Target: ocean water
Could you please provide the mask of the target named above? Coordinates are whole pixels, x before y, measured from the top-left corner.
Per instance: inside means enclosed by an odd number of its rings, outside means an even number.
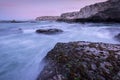
[[[56,22],[44,21],[40,21],[42,22],[30,23],[31,22],[25,23],[0,23],[0,80],[36,80],[37,77],[42,69],[44,65],[45,64],[40,61],[44,58],[48,51],[49,51],[54,47],[57,42],[81,41],[100,42],[116,44],[120,44],[120,42],[119,42],[113,38],[113,37],[119,33],[120,33],[120,24],[115,24],[95,23],[72,23]],[[50,35],[41,34],[37,34],[35,31],[38,29],[49,29],[51,28],[55,28],[62,29],[64,32],[60,34]]]

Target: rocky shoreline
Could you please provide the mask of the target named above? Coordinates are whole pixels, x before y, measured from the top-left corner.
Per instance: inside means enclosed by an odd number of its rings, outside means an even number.
[[[77,42],[61,43],[57,43],[55,47],[49,52],[48,53],[46,57],[42,60],[46,62],[46,65],[40,74],[37,80],[120,80],[120,44],[113,44],[99,43],[85,42],[79,41]]]
[[[118,0],[109,0],[105,2],[98,3],[84,7],[85,8],[79,9],[81,10],[77,12],[65,13],[62,14],[60,19],[57,20],[59,21],[66,21],[81,22],[120,22],[120,17],[119,15],[120,11],[120,7],[119,9],[120,5],[120,1]]]
[[[81,9],[79,10],[81,11],[72,12],[64,13],[59,16],[55,17],[57,16],[47,16],[47,17],[45,16],[41,17],[37,17],[36,19],[37,21],[46,20],[60,21],[71,22],[115,22],[119,23],[120,21],[120,17],[119,12],[120,14],[120,7],[119,9],[120,5],[120,0],[107,0],[109,1],[94,4],[84,7]]]
[[[90,42],[79,41],[77,42],[61,43],[57,43],[55,47],[49,52],[43,60],[44,62],[45,60],[46,64],[44,68],[38,77],[37,80],[120,80],[120,44],[99,43]],[[119,23],[120,21],[120,14],[119,16],[120,10],[120,0],[107,0],[109,1],[94,4],[92,5],[87,6],[76,12],[64,13],[59,17],[48,17],[40,17],[36,18],[37,21],[46,20],[70,22],[115,22]],[[116,40],[120,40],[120,34],[119,34],[114,37]]]

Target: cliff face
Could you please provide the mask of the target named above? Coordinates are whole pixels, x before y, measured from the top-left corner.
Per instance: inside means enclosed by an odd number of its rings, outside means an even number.
[[[78,12],[71,12],[67,13],[63,13],[61,16],[62,19],[65,19],[63,18],[68,19],[75,19],[76,17],[77,14],[78,16]]]
[[[119,20],[120,16],[119,14],[120,12],[120,0],[109,0],[109,1],[98,3],[88,6],[87,6],[83,8],[78,12],[74,12],[62,14],[61,16],[61,20],[70,20],[71,19],[76,20],[77,18],[77,20],[81,19],[79,20],[83,19],[96,20],[103,20],[114,19]]]
[[[101,12],[99,11],[103,11],[112,6],[111,5],[109,2],[101,2],[103,3],[98,3],[93,5],[87,6],[83,8],[80,10],[78,16],[77,14],[77,18],[87,18],[93,15],[96,15],[94,14]]]

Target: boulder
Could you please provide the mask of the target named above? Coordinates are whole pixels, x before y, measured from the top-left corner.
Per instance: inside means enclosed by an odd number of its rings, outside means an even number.
[[[35,31],[38,33],[45,34],[57,34],[63,32],[61,29],[39,29]]]
[[[120,44],[114,44],[98,43],[84,42],[80,41],[82,42],[77,42],[61,43],[57,43],[55,47],[49,52],[48,53],[44,59],[44,60],[46,63],[46,65],[40,74],[37,80],[120,80]]]

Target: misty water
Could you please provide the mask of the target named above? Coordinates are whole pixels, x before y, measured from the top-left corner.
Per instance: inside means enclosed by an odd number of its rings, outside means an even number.
[[[100,42],[116,44],[120,44],[120,42],[119,42],[113,38],[116,35],[120,32],[120,24],[115,24],[95,23],[69,23],[59,22],[41,21],[43,22],[29,23],[31,22],[23,23],[0,23],[0,80],[35,80],[42,69],[44,64],[45,63],[40,63],[47,53],[49,51],[54,47],[57,42],[62,42],[81,41]],[[52,28],[62,29],[64,32],[60,34],[50,35],[41,34],[37,34],[35,31],[38,29],[49,29]]]

